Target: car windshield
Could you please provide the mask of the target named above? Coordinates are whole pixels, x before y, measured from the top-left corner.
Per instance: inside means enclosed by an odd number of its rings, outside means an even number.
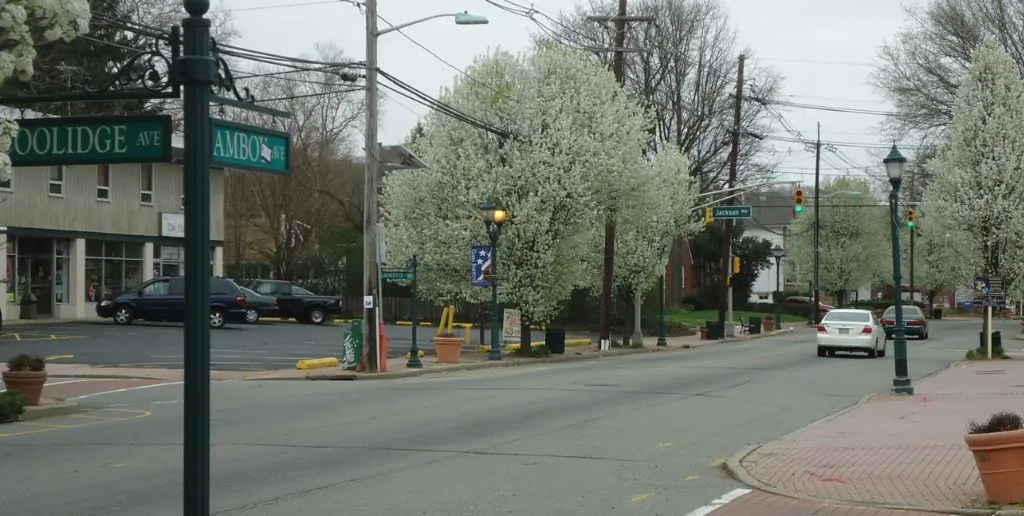
[[[904,317],[917,317],[919,318],[923,316],[923,312],[921,312],[920,308],[916,306],[910,305],[904,305],[902,308]],[[890,318],[890,319],[895,317],[895,306],[891,306],[883,313],[883,318]]]
[[[870,314],[866,312],[854,311],[831,311],[824,317],[823,322],[839,322],[862,323],[866,323],[870,322]]]

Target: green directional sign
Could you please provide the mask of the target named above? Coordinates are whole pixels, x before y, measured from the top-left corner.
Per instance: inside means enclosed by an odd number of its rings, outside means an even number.
[[[748,219],[752,217],[752,210],[751,206],[716,206],[712,208],[713,219]]]
[[[414,272],[405,269],[385,269],[381,271],[381,276],[384,281],[412,281],[415,277]]]
[[[212,119],[213,147],[212,163],[216,166],[286,175],[290,174],[290,135],[283,132],[216,119]]]
[[[23,167],[28,166],[171,162],[171,117],[166,115],[150,116],[100,116],[24,119],[18,120],[19,130],[11,145],[10,156],[13,166]]]

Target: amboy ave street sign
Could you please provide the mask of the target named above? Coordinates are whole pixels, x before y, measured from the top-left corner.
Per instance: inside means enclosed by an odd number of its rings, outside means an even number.
[[[215,119],[211,120],[213,137],[213,164],[229,168],[267,172],[285,175],[289,174],[290,160],[290,135],[287,133]]]

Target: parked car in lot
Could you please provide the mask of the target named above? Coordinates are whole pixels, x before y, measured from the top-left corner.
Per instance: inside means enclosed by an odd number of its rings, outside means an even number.
[[[278,313],[277,301],[274,297],[262,295],[246,287],[239,286],[246,299],[246,311],[245,322],[252,324],[257,323],[262,316],[277,317]]]
[[[185,302],[184,277],[161,277],[143,283],[118,294],[105,296],[96,306],[96,312],[99,317],[110,318],[118,325],[129,325],[135,320],[180,322],[184,320]],[[228,322],[246,322],[246,299],[239,286],[229,279],[213,277],[210,280],[210,310],[209,325],[214,328],[221,328]]]
[[[836,309],[828,312],[817,327],[817,353],[819,357],[834,356],[837,351],[846,352],[858,352],[867,353],[868,358],[885,357],[887,344],[881,324],[871,311],[859,309]]]
[[[807,310],[813,303],[813,298],[805,296],[791,296],[784,299],[782,305],[786,308],[794,308]],[[821,314],[827,313],[835,308],[834,307],[820,302],[818,304],[818,312]]]
[[[902,305],[904,325],[904,330],[905,336],[915,336],[919,339],[927,339],[929,334],[929,326],[923,310],[919,307],[915,305]],[[892,339],[894,335],[895,325],[895,306],[889,306],[882,315],[881,321],[887,339]]]
[[[283,318],[293,318],[299,321],[319,325],[342,313],[343,303],[341,296],[321,296],[314,294],[303,288],[286,281],[279,280],[256,279],[249,284],[250,289],[261,295],[275,297],[278,309],[277,316]]]

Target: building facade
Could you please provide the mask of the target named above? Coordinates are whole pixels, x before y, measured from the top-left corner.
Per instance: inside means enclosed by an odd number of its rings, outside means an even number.
[[[179,160],[171,163],[155,163],[29,167],[15,168],[11,180],[0,184],[0,224],[6,227],[0,235],[0,246],[6,251],[7,267],[0,290],[6,300],[3,310],[4,320],[22,318],[22,306],[33,306],[38,318],[85,318],[95,314],[95,305],[105,293],[126,288],[157,276],[176,276],[185,273],[183,170]],[[223,221],[224,171],[211,168],[211,274],[223,276]],[[175,153],[180,159],[181,141],[175,137]]]

